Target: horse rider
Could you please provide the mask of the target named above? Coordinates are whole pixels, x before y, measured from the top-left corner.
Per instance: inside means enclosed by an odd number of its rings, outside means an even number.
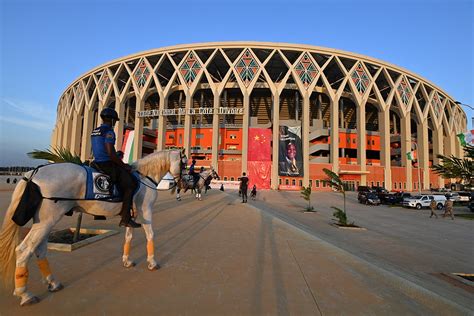
[[[199,173],[196,173],[195,170],[196,161],[197,160],[193,159],[189,169],[189,175],[192,176],[193,182],[193,189],[196,188],[197,183],[199,180]],[[201,172],[203,171],[203,167],[201,167]]]
[[[193,176],[194,178],[195,172],[195,168],[196,160],[194,159],[193,158],[192,163],[190,166],[188,174]]]
[[[120,214],[122,218],[119,225],[134,228],[142,227],[132,219],[131,209],[133,204],[133,193],[136,189],[137,185],[131,173],[132,169],[130,165],[126,164],[118,157],[114,147],[116,138],[113,128],[115,124],[119,120],[117,112],[112,108],[104,108],[99,115],[104,123],[92,131],[91,138],[92,151],[95,159],[94,162],[102,172],[106,173],[110,178],[112,182],[118,185],[123,196],[122,210]]]

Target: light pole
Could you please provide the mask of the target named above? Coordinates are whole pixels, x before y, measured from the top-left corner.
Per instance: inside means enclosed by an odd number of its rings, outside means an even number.
[[[415,146],[415,150],[417,155],[417,159],[418,169],[418,187],[420,195],[421,195],[421,174],[420,161],[419,157],[420,157],[418,150],[418,147],[416,142],[412,142]]]
[[[461,106],[465,106],[473,110],[474,110],[474,107],[471,106],[467,104],[462,103],[459,101],[455,101],[454,103]],[[474,130],[474,117],[470,118],[472,119],[472,124]]]

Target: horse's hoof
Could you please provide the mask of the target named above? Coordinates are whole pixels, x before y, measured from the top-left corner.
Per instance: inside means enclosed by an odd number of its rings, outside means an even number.
[[[35,304],[39,302],[40,300],[39,298],[35,296],[30,296],[32,297],[29,297],[20,303],[20,306],[26,306]]]
[[[51,292],[57,292],[63,289],[65,287],[59,282],[54,285],[50,284],[48,286],[48,291]]]
[[[152,271],[158,270],[162,267],[158,264],[154,265],[150,265],[149,263],[148,268],[149,269],[147,270]]]
[[[135,266],[135,262],[131,261],[126,261],[128,262],[124,262],[123,265],[125,268],[131,268]]]

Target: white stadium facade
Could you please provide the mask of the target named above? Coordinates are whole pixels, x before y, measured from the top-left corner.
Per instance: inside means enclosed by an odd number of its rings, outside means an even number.
[[[69,85],[59,99],[56,124],[51,139],[52,146],[68,148],[85,160],[91,159],[90,133],[100,122],[99,113],[105,107],[114,107],[121,120],[116,124],[117,148],[129,151],[132,161],[156,150],[180,147],[201,166],[214,166],[224,180],[236,180],[245,171],[260,188],[291,190],[310,185],[313,190],[326,190],[322,168],[329,168],[339,173],[350,190],[362,185],[383,186],[390,190],[415,190],[442,187],[446,181],[432,172],[430,166],[439,162],[438,154],[462,157],[464,153],[456,135],[467,130],[466,114],[450,95],[431,82],[410,71],[383,61],[357,54],[333,49],[305,45],[258,42],[221,42],[172,46],[138,53],[114,60],[88,71]],[[416,159],[412,161],[407,153],[415,153]]]

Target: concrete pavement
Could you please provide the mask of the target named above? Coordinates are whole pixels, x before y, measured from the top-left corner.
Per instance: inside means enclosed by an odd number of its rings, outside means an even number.
[[[236,315],[289,314],[303,315],[412,314],[455,315],[468,314],[469,310],[432,292],[334,246],[323,240],[277,218],[265,210],[261,211],[250,203],[243,205],[234,193],[211,190],[201,203],[188,194],[184,195],[181,203],[168,193],[161,193],[154,211],[155,244],[157,259],[162,266],[159,271],[149,272],[146,268],[146,241],[142,230],[136,230],[132,245],[131,256],[139,263],[134,268],[126,269],[121,266],[123,229],[117,227],[118,218],[102,221],[94,221],[86,215],[83,227],[92,228],[118,229],[122,233],[69,253],[51,252],[49,258],[53,272],[65,286],[64,290],[51,294],[39,280],[40,275],[33,261],[30,265],[30,289],[43,300],[37,305],[21,308],[17,299],[4,291],[0,296],[0,315],[16,315],[27,312],[32,315],[95,314],[113,315],[144,314]],[[0,192],[0,217],[6,208],[9,192]],[[56,229],[74,226],[75,219],[66,217]],[[349,237],[365,232],[344,231]],[[341,230],[327,225],[339,234]]]
[[[344,231],[335,230],[329,224],[333,219],[331,206],[342,207],[342,195],[333,192],[313,193],[312,202],[318,212],[314,214],[306,214],[301,212],[306,203],[297,192],[283,192],[263,191],[253,204],[267,213],[295,226],[316,237],[324,240],[382,269],[436,293],[471,310],[474,309],[474,287],[467,287],[447,276],[453,273],[474,273],[474,242],[471,235],[474,230],[474,221],[457,218],[453,221],[449,218],[429,218],[430,211],[426,209],[419,210],[388,206],[366,206],[358,203],[356,193],[347,192],[347,211],[349,220],[367,229],[363,234],[350,234]],[[469,212],[467,208],[458,207],[454,213]]]

